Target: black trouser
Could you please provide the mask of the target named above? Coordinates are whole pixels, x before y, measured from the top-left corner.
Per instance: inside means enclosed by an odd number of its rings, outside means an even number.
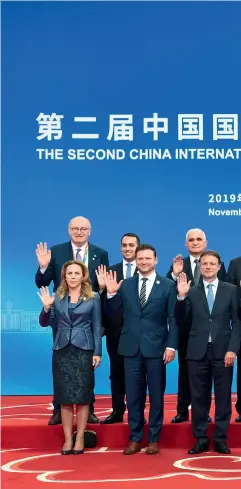
[[[235,406],[237,411],[240,416],[241,414],[241,349],[240,351],[237,358],[237,401]]]
[[[179,342],[178,357],[178,362],[179,366],[178,373],[178,393],[177,412],[185,416],[188,412],[188,408],[191,403],[191,396],[189,378],[188,366],[188,362],[186,359],[187,348],[188,340],[188,336],[183,336]],[[210,394],[207,398],[207,403],[206,412],[209,413],[211,404],[211,399],[212,393],[210,390]],[[210,377],[210,389],[212,389],[212,377]]]
[[[216,360],[214,356],[212,347],[210,344],[207,348],[207,352],[201,360],[188,360],[192,408],[192,424],[193,434],[198,440],[208,441],[207,434],[208,421],[206,415],[207,397],[210,396],[210,375],[214,381],[215,405],[215,429],[213,437],[215,442],[225,441],[228,428],[231,416],[231,392],[233,372],[233,367],[225,367],[224,358]]]
[[[107,333],[106,337],[106,341],[107,351],[109,356],[110,362],[110,376],[112,399],[112,409],[116,411],[118,414],[123,415],[125,411],[126,407],[125,401],[125,381],[124,362],[124,358],[117,353],[118,346],[119,340],[119,335],[111,335]]]

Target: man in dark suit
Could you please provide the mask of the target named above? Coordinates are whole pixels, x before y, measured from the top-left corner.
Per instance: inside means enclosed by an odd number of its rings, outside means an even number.
[[[158,275],[154,270],[157,262],[156,251],[151,245],[140,245],[136,250],[136,263],[139,274],[118,283],[116,279],[116,272],[108,272],[106,279],[107,294],[106,307],[107,312],[119,309],[123,309],[124,322],[120,337],[118,351],[124,358],[126,393],[128,412],[128,421],[130,429],[130,444],[124,451],[124,455],[131,455],[140,451],[144,428],[144,411],[146,395],[146,383],[148,387],[150,399],[149,430],[149,444],[146,450],[146,454],[155,454],[159,452],[158,443],[163,421],[163,408],[165,384],[165,374],[166,364],[172,361],[175,357],[175,351],[178,341],[177,337],[178,333],[174,317],[174,310],[176,299],[176,287],[173,282]]]
[[[37,245],[36,253],[39,264],[39,267],[35,276],[35,281],[38,288],[49,285],[53,280],[54,286],[54,291],[56,291],[61,282],[61,271],[65,262],[75,259],[83,262],[88,268],[93,290],[99,292],[99,287],[95,271],[100,265],[109,266],[108,254],[106,251],[88,242],[89,236],[91,232],[91,225],[88,219],[79,216],[72,219],[69,224],[68,230],[71,240],[69,241],[52,247],[48,251],[46,243]],[[61,423],[61,419],[60,406],[53,401],[54,410],[48,424],[53,425]],[[93,405],[91,405],[88,423],[99,423],[98,419],[95,415]],[[55,338],[56,330],[53,326],[53,339]]]
[[[110,362],[110,375],[112,399],[112,413],[100,423],[107,424],[111,424],[119,422],[123,422],[123,416],[126,408],[125,401],[125,382],[124,361],[123,357],[117,353],[121,330],[123,325],[123,313],[121,310],[117,310],[111,315],[105,315],[104,321],[106,338],[106,344]],[[117,281],[119,282],[124,279],[131,277],[137,273],[135,254],[137,246],[140,246],[140,239],[135,233],[126,233],[121,239],[121,250],[123,258],[121,262],[110,267],[109,270],[116,271]]]
[[[180,329],[188,330],[188,338],[187,355],[192,407],[192,423],[193,433],[197,441],[192,449],[187,453],[194,454],[209,451],[209,441],[207,435],[208,421],[206,417],[207,398],[211,394],[210,374],[213,378],[215,395],[215,415],[214,450],[223,454],[229,454],[230,451],[226,444],[227,432],[231,416],[231,392],[233,373],[233,367],[236,356],[240,348],[241,336],[241,323],[239,317],[239,295],[237,287],[231,284],[220,281],[217,276],[221,265],[220,255],[213,251],[204,251],[200,258],[200,269],[202,280],[195,286],[190,289],[191,281],[187,281],[186,273],[181,273],[178,278],[178,295],[175,310],[176,321]]]
[[[240,318],[241,316],[241,256],[231,260],[229,266],[227,274],[227,281],[239,287],[240,297]],[[237,359],[237,401],[235,406],[238,414],[238,417],[234,420],[237,422],[241,422],[241,351],[240,349]]]
[[[184,258],[180,255],[173,259],[173,263],[166,277],[176,281],[180,273],[183,272],[187,275],[187,280],[191,282],[191,286],[197,285],[200,279],[200,268],[199,261],[201,254],[207,247],[207,242],[205,234],[201,229],[190,229],[186,235],[186,246],[189,252],[189,256]],[[178,356],[178,362],[179,366],[178,375],[178,391],[177,414],[172,420],[172,423],[180,423],[189,419],[189,415],[188,408],[191,402],[189,381],[188,374],[188,367],[186,359],[187,344],[188,338],[184,331],[179,335]],[[224,282],[226,278],[226,272],[223,262],[218,273],[218,278]],[[210,423],[211,419],[209,413],[211,402],[211,396],[207,401],[207,418]]]

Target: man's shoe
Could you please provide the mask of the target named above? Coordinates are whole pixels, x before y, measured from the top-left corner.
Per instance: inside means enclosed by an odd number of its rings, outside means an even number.
[[[55,425],[62,424],[61,413],[60,411],[56,411],[58,412],[53,412],[53,414],[49,420],[48,423],[48,425]]]
[[[187,413],[177,413],[177,415],[172,419],[171,423],[181,423],[189,420],[189,414]]]
[[[231,453],[231,451],[227,446],[225,442],[218,442],[214,443],[214,451],[222,454],[226,454],[227,455]]]
[[[148,447],[146,449],[145,453],[149,455],[151,455],[158,454],[159,452],[159,448],[157,443],[155,442],[151,443],[149,443]]]
[[[141,444],[138,442],[130,442],[129,446],[123,451],[123,454],[126,455],[132,455],[141,451]]]
[[[188,449],[188,454],[198,454],[204,452],[208,452],[209,450],[209,443],[204,441],[197,441],[195,445],[189,450]]]
[[[92,412],[90,412],[89,414],[88,421],[86,421],[90,424],[98,424],[99,422],[99,420],[96,415]]]
[[[235,420],[236,423],[241,423],[241,415],[238,415],[238,416]]]
[[[205,415],[208,422],[209,423],[213,422],[212,421],[212,419],[209,414],[210,413],[205,413],[207,414]]]
[[[123,414],[121,414],[115,411],[113,411],[110,415],[100,422],[102,424],[110,424],[119,423],[123,422]]]

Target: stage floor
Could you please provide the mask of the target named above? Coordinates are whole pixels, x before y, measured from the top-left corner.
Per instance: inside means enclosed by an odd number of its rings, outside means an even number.
[[[128,422],[112,425],[88,425],[97,432],[98,444],[95,450],[86,450],[84,456],[61,456],[60,451],[63,437],[61,426],[46,426],[52,410],[50,396],[2,396],[2,471],[4,489],[16,489],[21,485],[26,489],[41,489],[44,483],[53,483],[56,489],[61,488],[70,489],[75,484],[81,484],[82,489],[87,489],[90,485],[94,489],[112,489],[113,486],[122,489],[134,488],[139,489],[158,489],[163,486],[168,484],[169,488],[191,489],[195,483],[195,489],[226,489],[228,481],[232,481],[232,489],[239,489],[241,478],[241,425],[234,423],[236,415],[234,405],[236,396],[233,396],[233,417],[228,436],[228,444],[232,451],[232,456],[222,456],[211,451],[200,456],[189,457],[187,450],[194,442],[192,435],[190,421],[176,426],[171,424],[171,419],[176,413],[176,396],[165,395],[165,418],[160,443],[160,454],[156,456],[147,456],[144,452],[128,457],[122,456],[122,450],[128,443]],[[111,400],[109,396],[97,396],[95,411],[100,420],[104,418],[111,412]],[[146,447],[148,425],[146,427],[142,446]],[[213,430],[213,422],[209,427],[210,437]],[[149,402],[147,402],[146,415],[148,420]],[[211,415],[214,410],[212,405]]]

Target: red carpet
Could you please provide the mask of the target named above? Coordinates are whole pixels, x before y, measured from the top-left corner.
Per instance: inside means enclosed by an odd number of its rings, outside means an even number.
[[[62,442],[62,426],[48,427],[47,422],[50,415],[50,397],[2,397],[2,488],[7,489],[16,489],[22,486],[25,489],[42,489],[44,484],[52,483],[56,489],[71,489],[75,483],[82,488],[105,489],[119,488],[124,489],[134,488],[139,489],[158,489],[162,487],[185,489],[208,489],[226,489],[228,483],[232,482],[232,489],[239,489],[241,478],[241,426],[232,421],[229,432],[228,444],[232,449],[232,455],[227,457],[216,454],[212,451],[196,457],[188,456],[187,450],[193,443],[190,421],[176,426],[169,423],[175,413],[176,397],[166,395],[165,400],[165,419],[160,443],[161,451],[158,456],[148,456],[143,452],[130,457],[122,456],[122,449],[128,442],[128,427],[126,423],[109,426],[91,424],[91,428],[96,430],[98,438],[98,449],[86,451],[84,455],[62,457],[59,452]],[[96,413],[101,420],[111,412],[109,396],[98,396],[96,402]],[[145,437],[142,443],[144,447],[147,441]],[[212,424],[209,428],[210,435],[213,429]],[[233,419],[236,414],[234,408]]]
[[[51,400],[50,396],[30,397],[7,396],[2,398],[2,448],[7,449],[14,448],[33,447],[40,450],[45,449],[54,450],[58,450],[62,442],[62,429],[61,425],[55,426],[48,426],[47,421],[51,414],[51,410],[49,410]],[[186,449],[190,447],[194,441],[191,428],[191,422],[182,423],[178,425],[174,425],[170,422],[176,411],[176,396],[165,395],[165,414],[163,427],[160,442],[160,447],[171,448],[182,448]],[[125,415],[125,423],[110,425],[90,425],[97,433],[99,447],[120,448],[125,447],[128,442],[129,431]],[[231,447],[236,448],[241,447],[241,424],[235,424],[234,419],[236,415],[235,409],[233,409],[233,421],[230,426],[228,442]],[[100,419],[104,419],[111,411],[111,401],[109,396],[97,396],[95,412]],[[145,436],[143,440],[143,447],[147,442],[147,436],[148,425],[145,428]],[[212,436],[213,428],[213,423],[209,427],[210,438]],[[147,403],[146,417],[148,418],[149,403]],[[214,413],[214,407],[212,407],[212,416]],[[233,407],[235,402],[235,396],[233,399]]]

